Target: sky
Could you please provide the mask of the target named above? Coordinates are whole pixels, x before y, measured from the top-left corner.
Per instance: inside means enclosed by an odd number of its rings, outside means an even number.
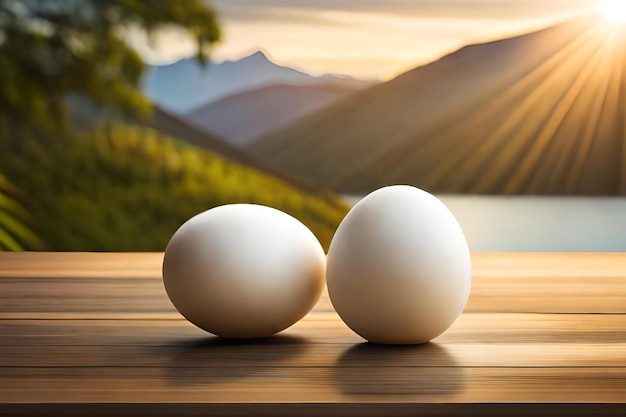
[[[596,8],[601,0],[214,0],[209,3],[217,10],[223,34],[223,41],[214,47],[211,58],[217,61],[240,58],[262,49],[277,63],[294,67],[316,75],[330,72],[350,75],[364,79],[386,80],[407,70],[432,61],[465,45],[508,37],[542,28]],[[148,48],[143,40],[135,40],[134,44],[146,61],[155,64],[168,64],[194,53],[195,43],[180,32],[167,31],[158,35]]]

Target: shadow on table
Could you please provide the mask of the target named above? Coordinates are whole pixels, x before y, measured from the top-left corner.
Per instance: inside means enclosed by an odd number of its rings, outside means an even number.
[[[455,359],[443,346],[430,342],[422,345],[394,346],[365,343],[354,346],[343,352],[334,369],[335,382],[342,393],[350,395],[415,395],[442,396],[454,394],[461,390],[464,384],[464,372]]]
[[[170,384],[178,386],[216,384],[235,379],[247,377],[269,367],[281,365],[286,361],[300,356],[306,349],[306,340],[298,337],[278,335],[270,338],[245,340],[235,339],[225,339],[217,337],[209,337],[189,342],[181,346],[181,351],[173,357],[167,369],[167,379]]]

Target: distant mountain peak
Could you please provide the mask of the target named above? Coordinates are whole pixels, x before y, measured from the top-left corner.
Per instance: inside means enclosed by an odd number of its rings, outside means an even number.
[[[248,60],[259,60],[272,61],[270,54],[266,51],[262,49],[260,49],[246,57],[242,58],[241,61]]]
[[[274,59],[270,53],[263,48],[259,48],[253,52],[240,58],[236,59],[227,59],[220,61],[214,61],[213,64],[215,65],[232,64],[238,64],[242,63],[259,65],[268,64],[278,65],[274,63]],[[185,58],[188,59],[194,59],[192,58]]]
[[[237,60],[231,61],[224,61],[232,64],[236,64],[242,66],[256,68],[262,68],[271,69],[272,72],[278,69],[285,69],[290,71],[294,71],[301,72],[289,67],[288,67],[275,63],[275,62],[271,54],[266,51],[260,48],[251,54]],[[309,77],[309,74],[301,73],[308,77]]]
[[[151,67],[145,79],[143,89],[146,94],[165,109],[178,114],[184,114],[230,95],[268,85],[281,84],[304,85],[328,83],[339,84],[350,84],[350,88],[362,88],[369,85],[349,77],[328,74],[322,77],[314,77],[309,74],[291,67],[277,64],[266,50],[259,48],[251,54],[237,60],[227,60],[219,62],[211,62],[210,65],[201,66],[191,57],[169,65]]]

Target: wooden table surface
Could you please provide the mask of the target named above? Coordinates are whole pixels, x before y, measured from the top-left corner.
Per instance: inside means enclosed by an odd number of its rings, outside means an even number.
[[[0,253],[0,415],[226,415],[290,416],[295,415],[413,416],[418,415],[626,415],[626,254],[473,254],[473,288],[466,310],[449,330],[426,346],[388,347],[367,344],[340,322],[325,293],[315,309],[305,319],[275,337],[263,341],[225,342],[191,325],[174,310],[165,293],[160,274],[162,253]]]

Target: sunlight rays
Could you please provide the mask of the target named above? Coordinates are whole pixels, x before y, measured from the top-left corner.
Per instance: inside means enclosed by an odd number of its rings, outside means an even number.
[[[529,69],[523,69],[530,57],[525,58],[519,62],[521,76],[506,86],[504,90],[484,101],[481,107],[470,113],[468,118],[460,123],[451,123],[444,141],[433,141],[434,154],[447,153],[447,158],[432,158],[440,161],[437,168],[431,172],[437,175],[431,178],[436,183],[444,181],[456,172],[466,172],[458,186],[462,189],[469,187],[476,192],[488,192],[494,188],[502,187],[504,178],[510,178],[511,171],[518,171],[517,163],[521,161],[529,145],[527,141],[516,139],[522,136],[540,136],[546,116],[551,113],[549,107],[555,106],[568,91],[575,73],[596,54],[604,38],[603,29],[593,25],[569,40],[564,45],[560,42],[553,44],[549,55]],[[468,131],[487,133],[477,144],[470,141],[457,142],[457,138],[465,136]],[[456,143],[454,152],[439,148],[448,146],[452,143]],[[561,33],[559,32],[551,36],[553,40]],[[500,120],[498,124],[492,125],[495,120]],[[507,109],[514,109],[507,115]],[[491,129],[484,128],[491,125]]]
[[[423,148],[423,152],[434,165],[425,168],[423,174],[436,187],[444,183],[458,172],[464,172],[470,175],[459,176],[456,186],[460,190],[470,186],[475,191],[494,187],[493,181],[498,182],[505,171],[510,169],[510,160],[518,155],[526,145],[518,141],[511,143],[510,137],[523,130],[528,130],[528,122],[534,122],[527,116],[539,105],[546,104],[540,98],[546,90],[546,79],[558,68],[567,67],[566,63],[577,51],[594,44],[600,35],[590,27],[577,37],[562,40],[558,34],[553,34],[547,43],[545,38],[537,45],[532,58],[528,56],[517,63],[515,73],[500,82],[500,86],[479,100],[479,105],[469,109],[465,108],[462,115],[452,115],[444,130],[437,133],[437,139],[430,142]],[[468,132],[484,132],[479,142],[458,139],[467,136]],[[416,136],[430,136],[430,134],[416,133]],[[514,112],[506,112],[512,107],[516,107]],[[493,125],[494,120],[500,120],[499,124]],[[414,165],[422,166],[423,162]]]
[[[605,192],[613,192],[613,187],[624,188],[624,181],[609,181],[618,171],[623,175],[625,171],[626,145],[620,143],[626,130],[618,114],[624,107],[624,52],[626,48],[626,33],[622,27],[608,26],[596,21],[560,47],[529,71],[524,71],[524,62],[528,57],[518,63],[520,77],[503,90],[493,95],[436,134],[437,138],[424,146],[419,159],[438,161],[429,167],[430,173],[424,173],[432,188],[443,187],[488,194],[498,189],[507,194],[550,192],[564,187],[572,193],[591,187],[590,171],[607,178]],[[482,140],[462,140],[469,132],[482,136]]]
[[[310,167],[311,177],[322,171],[320,178],[340,191],[365,190],[393,183],[415,184],[432,192],[445,193],[568,195],[626,195],[626,39],[626,24],[610,24],[596,12],[527,35],[467,47],[432,64],[412,71],[355,99],[332,108],[338,115],[321,112],[282,134],[273,146],[311,132],[309,140],[297,146],[324,146],[324,155],[312,160],[299,161]],[[320,163],[325,158],[333,160],[333,164],[345,162],[334,155],[347,155],[358,162],[335,169]],[[374,157],[366,160],[360,157],[366,149]],[[340,131],[342,140],[327,140],[338,137]]]

